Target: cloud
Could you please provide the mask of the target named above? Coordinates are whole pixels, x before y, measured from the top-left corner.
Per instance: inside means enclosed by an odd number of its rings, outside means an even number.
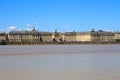
[[[31,24],[27,24],[26,27],[32,27],[32,25]]]
[[[7,27],[7,29],[12,30],[16,29],[16,26],[11,26]]]
[[[7,29],[7,33],[8,32],[15,30],[16,30],[16,26],[10,26],[8,27],[7,27],[6,31]]]
[[[1,32],[3,32],[5,30],[1,28],[0,31]]]
[[[31,28],[27,28],[24,30],[30,31],[33,29]]]
[[[105,30],[108,32],[113,32],[110,30]]]
[[[25,30],[30,31],[32,30],[32,25],[31,24],[27,24]]]

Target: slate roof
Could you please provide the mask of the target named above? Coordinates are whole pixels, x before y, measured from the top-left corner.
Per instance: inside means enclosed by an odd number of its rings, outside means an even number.
[[[48,36],[53,34],[49,32],[44,32],[32,31],[12,31],[8,33],[11,35],[35,35]]]

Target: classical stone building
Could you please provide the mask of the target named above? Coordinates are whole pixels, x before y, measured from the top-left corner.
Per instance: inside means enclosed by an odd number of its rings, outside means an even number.
[[[90,42],[91,41],[91,37],[90,32],[77,32],[76,35],[76,41],[81,42]]]
[[[46,42],[52,42],[53,40],[53,36],[54,38],[53,33],[48,32],[44,32],[32,31],[12,31],[10,32],[9,33],[9,42],[13,42],[16,43],[20,42],[25,43],[33,43]]]
[[[39,32],[39,35],[40,41],[45,42],[53,42],[54,34],[49,32]]]
[[[74,32],[66,32],[65,35],[65,41],[72,42],[90,42],[91,40],[91,36],[89,32],[76,32],[72,31]]]
[[[8,37],[6,33],[0,33],[0,44],[7,44],[8,42]]]
[[[0,41],[6,41],[6,37],[7,37],[6,33],[0,33]]]
[[[114,36],[115,37],[114,33],[110,32],[108,32],[100,30],[96,31],[92,30],[91,33],[91,42],[115,42]]]
[[[60,40],[64,42],[65,40],[65,35],[66,34],[62,33],[60,35]]]
[[[13,31],[9,32],[9,42],[16,42],[14,43],[20,42],[24,42],[22,43],[29,42],[39,42],[39,35],[38,37],[39,32],[33,31]]]
[[[73,32],[75,31],[71,32],[65,32],[65,41],[72,42],[115,42],[115,37],[114,33],[110,32],[102,31],[103,30],[96,31],[92,30],[91,32]],[[120,34],[117,33],[116,35],[116,39],[120,39]]]
[[[90,32],[74,32],[76,31],[70,32],[64,32],[66,33],[57,32],[57,31],[56,29],[54,33],[50,32],[39,32],[34,29],[31,31],[13,31],[9,32],[8,37],[10,43],[33,43],[48,42],[55,42],[53,41],[59,42],[63,41],[70,42],[116,42],[114,41],[119,39],[120,41],[120,33],[116,33],[108,32],[100,30],[98,31],[94,31],[94,29]],[[1,35],[0,40],[3,39],[5,40],[5,37]]]
[[[120,41],[120,32],[114,32],[115,38],[116,41]]]
[[[64,37],[64,33],[58,32],[56,31],[58,30],[55,30],[54,35],[54,40],[52,41],[56,41],[61,42],[59,41],[64,41],[65,35]]]
[[[64,36],[65,34],[65,41],[70,42],[76,42],[76,32],[65,32]]]

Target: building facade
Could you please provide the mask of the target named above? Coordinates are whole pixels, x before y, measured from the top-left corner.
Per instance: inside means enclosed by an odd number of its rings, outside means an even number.
[[[89,32],[66,32],[65,35],[65,41],[72,42],[90,42],[91,40],[91,36]]]
[[[39,32],[39,37],[40,41],[45,42],[53,42],[54,34],[49,32]]]
[[[64,36],[65,34],[65,41],[68,42],[76,42],[76,32],[65,32]]]
[[[55,30],[54,35],[54,41],[60,42],[65,40],[65,36],[64,33],[58,32],[56,31],[58,30]]]
[[[7,44],[9,42],[8,37],[6,33],[0,33],[0,44],[2,45],[3,44]]]
[[[115,37],[114,33],[110,32],[105,32],[107,31],[98,30],[100,31],[91,31],[91,42],[115,42],[114,36]]]
[[[120,32],[114,32],[115,38],[115,39],[117,42],[120,41]]]
[[[14,43],[23,42],[23,43],[30,42],[39,42],[39,36],[38,35],[39,33],[35,31],[12,31],[10,32],[9,33],[9,42],[14,42],[12,43],[16,42]]]
[[[5,33],[0,33],[0,42],[8,40],[7,39],[7,34]]]
[[[12,31],[10,32],[9,33],[9,42],[12,43],[33,43],[46,42],[52,42],[53,40],[53,33],[45,32],[29,31]]]
[[[90,32],[77,32],[76,35],[76,41],[79,42],[90,42],[91,41],[91,37]]]
[[[54,33],[50,32],[41,32],[34,30],[30,31],[10,31],[8,35],[8,37],[6,37],[6,34],[0,34],[0,41],[3,40],[9,41],[9,43],[33,43],[48,42],[65,42],[63,41],[68,42],[101,42],[99,43],[104,42],[116,42],[114,41],[119,40],[120,42],[120,33],[116,32],[117,33],[102,31],[103,30],[96,31],[92,30],[91,32],[74,32],[76,31],[70,32],[64,32],[66,33],[57,32],[57,29]]]

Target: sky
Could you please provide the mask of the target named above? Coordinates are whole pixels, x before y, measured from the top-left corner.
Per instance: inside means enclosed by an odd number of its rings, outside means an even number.
[[[52,32],[56,29],[61,32],[74,31],[78,32],[89,31],[93,28],[96,30],[103,29],[101,30],[108,31],[120,31],[120,0],[0,0],[0,32],[8,32],[12,30],[31,30],[35,27],[37,31],[47,31]]]

